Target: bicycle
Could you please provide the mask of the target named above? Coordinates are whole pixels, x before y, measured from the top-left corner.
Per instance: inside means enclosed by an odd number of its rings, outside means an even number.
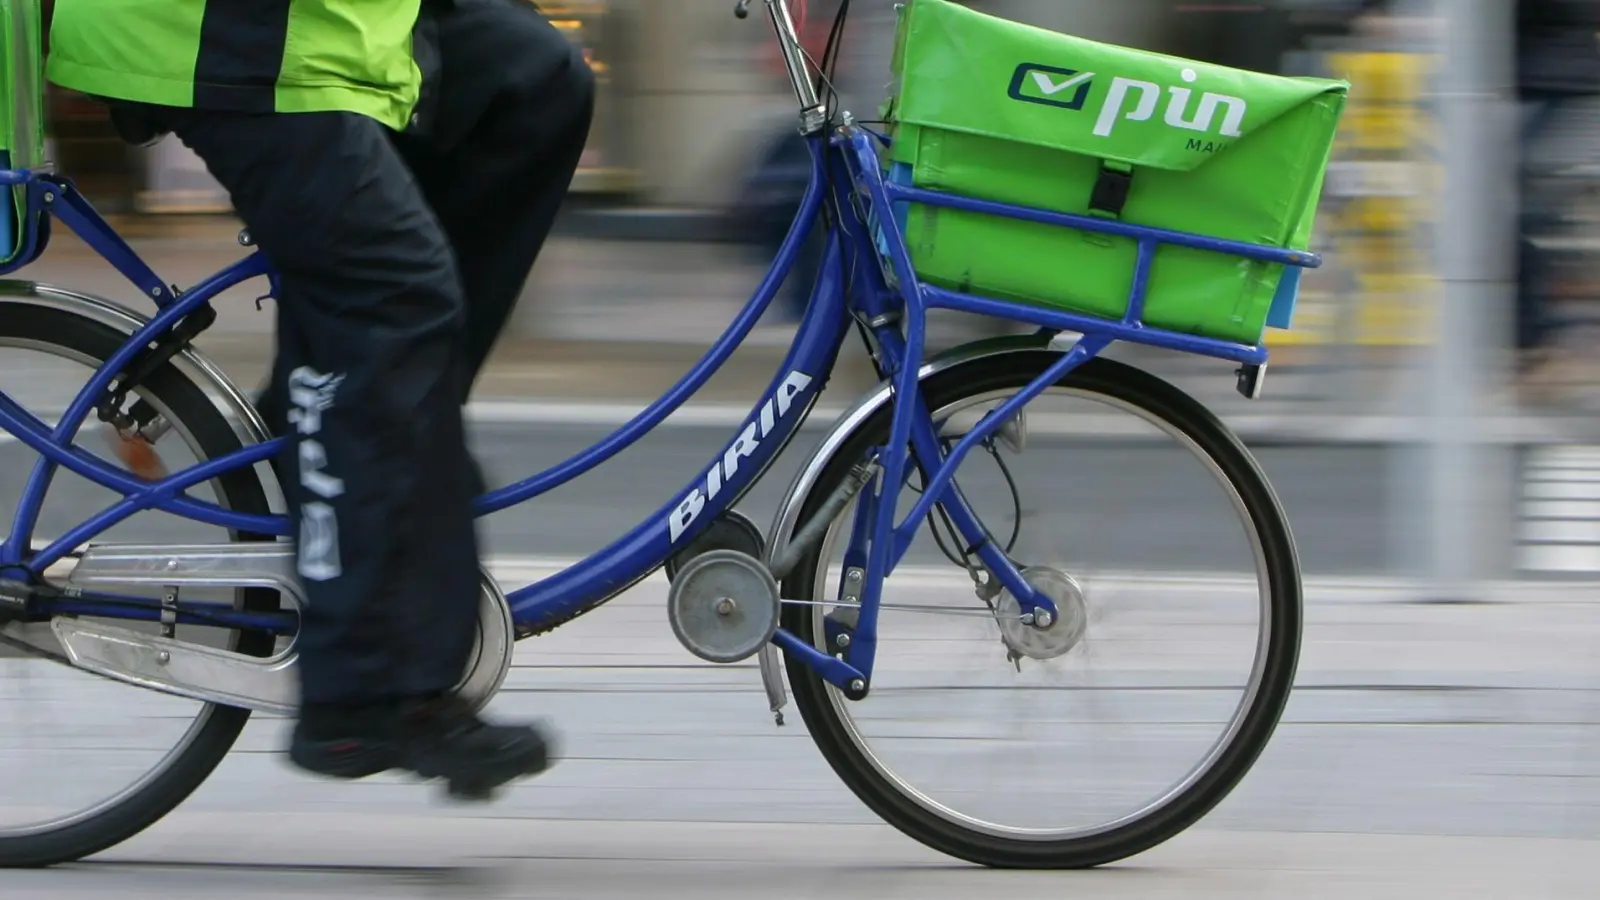
[[[791,691],[812,738],[834,771],[868,808],[910,837],[951,856],[991,867],[1073,868],[1101,865],[1158,846],[1207,815],[1248,773],[1275,729],[1294,681],[1301,626],[1301,574],[1290,530],[1272,488],[1245,446],[1203,405],[1164,381],[1099,355],[1119,340],[1236,362],[1241,392],[1258,396],[1268,356],[1265,348],[1143,326],[1142,301],[1157,248],[1174,245],[1307,268],[1320,264],[1316,255],[980,200],[889,183],[875,153],[888,138],[828,107],[825,77],[800,50],[787,0],[767,0],[811,150],[811,181],[779,256],[751,299],[698,365],[637,416],[582,454],[477,500],[483,516],[528,500],[591,471],[662,424],[726,361],[767,309],[813,227],[825,228],[826,258],[791,350],[742,428],[692,482],[630,532],[561,574],[507,593],[484,571],[477,652],[460,690],[482,706],[505,679],[516,643],[577,619],[666,567],[669,623],[683,646],[703,660],[726,664],[755,658],[778,726]],[[244,394],[191,343],[217,316],[211,301],[228,288],[263,276],[274,294],[277,279],[258,251],[184,291],[167,286],[65,178],[15,158],[0,180],[16,190],[24,214],[12,271],[43,253],[53,217],[80,236],[157,306],[151,317],[105,299],[25,282],[0,282],[0,346],[40,349],[94,370],[53,425],[0,392],[0,426],[38,456],[0,556],[0,642],[26,654],[0,675],[43,658],[107,684],[143,687],[137,696],[201,704],[180,742],[128,788],[96,804],[0,831],[0,866],[42,866],[86,857],[126,840],[171,812],[212,774],[253,712],[293,712],[297,583],[287,518],[276,510],[270,461],[281,450]],[[1192,454],[1240,519],[1250,559],[1242,586],[1262,621],[1250,631],[1229,623],[1180,622],[1186,634],[1107,683],[1079,684],[1077,693],[1034,684],[1025,699],[1091,707],[1121,683],[1165,703],[1226,714],[1222,730],[1180,780],[1120,816],[1087,825],[1007,825],[956,807],[987,801],[968,788],[939,800],[888,765],[898,739],[868,745],[860,715],[901,673],[878,658],[899,640],[881,626],[884,612],[981,626],[997,677],[1026,681],[1047,662],[1090,656],[1092,619],[1126,611],[1092,606],[1083,578],[1063,568],[1015,557],[1024,506],[1002,453],[1020,457],[1031,440],[1023,406],[1046,394],[1099,402],[1133,415]],[[873,224],[901,201],[966,210],[1137,240],[1139,256],[1127,314],[1119,321],[936,288],[920,281],[902,236]],[[865,338],[882,382],[833,423],[788,489],[767,535],[735,508],[810,416],[852,326]],[[1182,742],[1193,723],[1162,718],[1153,733],[1119,741],[1088,736],[1003,760],[1007,770],[1038,764],[1054,773],[1141,764]],[[925,523],[978,602],[950,608],[886,601],[885,580],[900,567]],[[90,416],[153,444],[175,434],[197,462],[149,483],[71,444]],[[35,539],[45,494],[61,467],[122,497],[50,541]],[[954,471],[980,448],[1005,470],[1016,521],[1006,542],[984,524]],[[987,339],[924,358],[925,314],[938,307],[1027,323],[1033,334]],[[105,531],[143,510],[160,510],[228,531],[222,543],[98,543]],[[1249,643],[1243,698],[1231,707],[1213,704],[1211,643],[1186,656],[1186,641]],[[896,727],[935,723],[996,702],[984,687],[907,693],[915,713]],[[1168,613],[1158,605],[1130,612],[1134,633]],[[975,740],[964,733],[955,768],[971,776]],[[1038,778],[1024,780],[1019,807],[1048,793]],[[1182,609],[1212,608],[1183,579]],[[219,603],[193,599],[209,589],[226,592]],[[202,484],[217,494],[216,502],[190,496]],[[1114,624],[1106,648],[1129,642]],[[928,671],[915,650],[907,672]],[[916,626],[907,641],[934,646]]]

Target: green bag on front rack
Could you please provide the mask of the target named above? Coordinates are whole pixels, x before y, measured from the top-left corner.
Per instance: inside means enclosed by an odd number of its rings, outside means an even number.
[[[42,165],[45,160],[43,110],[44,100],[42,16],[39,0],[0,0],[0,46],[4,52],[3,64],[0,68],[0,169],[27,169]],[[0,212],[0,265],[15,262],[25,235],[23,217],[26,213],[25,188],[11,187],[8,208]]]
[[[1259,74],[1081,39],[979,13],[945,0],[912,0],[902,8],[893,66],[896,82],[884,115],[893,127],[888,176],[895,183],[1051,211],[1112,217],[1125,222],[1250,243],[1306,250],[1348,83]],[[1116,319],[1126,312],[1137,253],[1136,240],[918,204],[897,204],[896,214],[921,280],[945,288]],[[1178,332],[1256,344],[1267,325],[1288,328],[1301,269],[1165,244],[1154,257],[1143,322]]]

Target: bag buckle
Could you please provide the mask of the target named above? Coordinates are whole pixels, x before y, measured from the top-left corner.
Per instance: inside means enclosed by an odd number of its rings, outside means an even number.
[[[1091,213],[1098,213],[1114,218],[1120,218],[1128,197],[1134,172],[1131,167],[1110,163],[1103,163],[1098,177],[1092,189],[1088,208]]]

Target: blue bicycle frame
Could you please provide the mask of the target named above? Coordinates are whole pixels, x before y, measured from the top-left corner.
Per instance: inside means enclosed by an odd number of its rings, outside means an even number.
[[[593,447],[540,474],[478,498],[477,512],[487,515],[527,501],[593,470],[648,433],[695,394],[738,348],[781,288],[811,230],[829,219],[824,262],[795,342],[748,421],[689,486],[628,533],[569,569],[508,594],[519,636],[544,631],[593,609],[655,571],[740,498],[785,446],[808,415],[854,321],[868,327],[895,397],[888,439],[877,451],[875,482],[862,492],[845,562],[864,571],[858,625],[841,660],[780,629],[774,641],[851,696],[863,696],[873,668],[883,578],[898,564],[934,503],[941,505],[992,576],[1017,597],[1024,612],[1055,611],[1048,599],[1034,592],[954,488],[954,468],[1026,403],[1116,340],[1139,343],[1259,366],[1267,361],[1266,349],[1146,327],[1140,320],[1152,261],[1160,245],[1178,245],[1301,267],[1320,265],[1315,254],[1213,239],[1104,220],[1000,204],[890,184],[883,178],[875,144],[884,138],[852,124],[808,136],[813,168],[811,181],[774,265],[748,303],[698,364],[659,399]],[[289,518],[239,513],[186,495],[187,488],[280,454],[284,437],[198,464],[154,483],[142,481],[71,444],[91,410],[139,352],[234,285],[264,275],[276,293],[276,279],[259,251],[183,292],[168,288],[65,178],[22,170],[0,172],[0,185],[20,186],[28,201],[23,247],[8,272],[36,258],[47,242],[46,217],[54,215],[156,303],[157,313],[93,374],[53,428],[0,392],[0,426],[40,454],[0,554],[0,572],[37,582],[46,568],[140,510],[156,509],[252,535],[289,537]],[[875,224],[895,221],[890,211],[905,201],[942,206],[1133,238],[1140,247],[1127,312],[1120,322],[938,289],[919,282],[903,235]],[[1029,323],[1047,332],[1082,335],[1043,375],[990,413],[946,453],[919,390],[927,309],[944,308]],[[124,496],[44,548],[34,549],[32,537],[46,492],[59,465]],[[42,598],[39,614],[151,619],[160,616],[159,601],[145,598]],[[293,617],[184,602],[178,620],[282,633],[293,629]],[[896,502],[914,461],[928,476],[921,496],[902,517]]]

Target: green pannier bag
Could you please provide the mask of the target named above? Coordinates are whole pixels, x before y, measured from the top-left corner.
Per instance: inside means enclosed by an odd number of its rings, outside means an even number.
[[[5,53],[0,76],[0,169],[31,169],[44,164],[44,99],[42,18],[39,0],[0,0],[0,45]],[[10,202],[0,213],[0,265],[16,265],[25,235],[26,189],[23,185],[8,188]]]
[[[1306,250],[1348,82],[1260,74],[1081,39],[975,12],[946,0],[912,0],[901,8],[893,65],[894,83],[884,116],[892,127],[887,176],[895,183],[993,201],[1287,249]],[[921,204],[898,203],[895,213],[920,279],[938,287],[1113,319],[1127,313],[1138,240]],[[1163,245],[1154,257],[1142,321],[1149,326],[1256,345],[1267,325],[1288,328],[1301,268],[1182,246]]]

